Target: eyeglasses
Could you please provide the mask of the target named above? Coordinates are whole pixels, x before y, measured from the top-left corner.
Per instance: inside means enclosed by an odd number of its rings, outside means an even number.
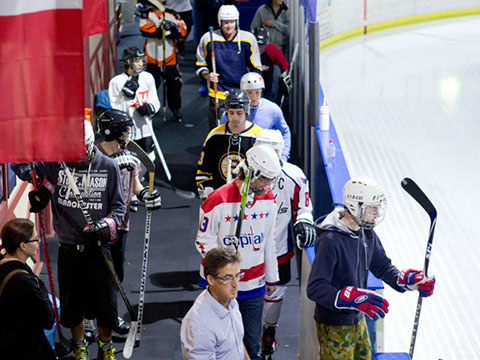
[[[224,282],[225,283],[231,283],[234,279],[238,281],[242,279],[244,277],[245,273],[241,272],[235,275],[227,275],[224,277],[220,277],[213,275],[211,275],[211,276]]]
[[[36,239],[32,239],[24,241],[24,243],[36,242],[40,242],[40,238],[34,238]]]

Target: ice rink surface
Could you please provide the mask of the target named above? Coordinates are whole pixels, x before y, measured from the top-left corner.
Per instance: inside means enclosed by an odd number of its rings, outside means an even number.
[[[414,358],[420,360],[439,360],[480,359],[480,278],[480,240],[478,235],[480,192],[480,29],[480,17],[474,16],[438,21],[383,31],[340,43],[321,51],[321,81],[351,176],[371,176],[384,186],[388,199],[387,215],[383,223],[378,226],[377,231],[389,256],[398,268],[423,268],[430,221],[426,213],[399,185],[404,176],[416,181],[437,208],[438,218],[429,270],[438,279],[434,295],[423,302]],[[385,349],[389,352],[408,352],[418,292],[401,294],[386,286],[385,295],[390,304],[390,310],[385,319]]]

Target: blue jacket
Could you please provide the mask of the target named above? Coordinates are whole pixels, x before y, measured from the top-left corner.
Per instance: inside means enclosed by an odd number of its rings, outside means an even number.
[[[387,256],[380,240],[374,230],[362,230],[359,236],[350,230],[340,219],[343,209],[337,208],[332,212],[316,221],[318,238],[315,247],[315,259],[312,267],[307,286],[307,297],[316,303],[314,319],[319,323],[329,325],[356,325],[362,318],[364,313],[354,310],[340,310],[335,307],[335,303],[338,292],[348,285],[366,289],[369,269],[378,278],[382,280],[399,292],[406,291],[396,284],[399,272]]]

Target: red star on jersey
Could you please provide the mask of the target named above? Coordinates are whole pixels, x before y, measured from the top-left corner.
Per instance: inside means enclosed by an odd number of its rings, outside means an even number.
[[[225,217],[226,222],[230,222],[231,218],[232,217],[229,216]]]
[[[248,219],[248,215],[246,214],[243,215],[243,220],[247,220]]]
[[[261,213],[259,214],[261,219],[262,218],[264,217],[264,213]]]

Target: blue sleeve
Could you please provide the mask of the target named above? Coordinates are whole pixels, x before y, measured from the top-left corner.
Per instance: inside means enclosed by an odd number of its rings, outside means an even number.
[[[276,117],[275,124],[275,129],[280,131],[284,140],[284,147],[282,153],[282,160],[288,161],[287,160],[289,159],[291,147],[291,133],[288,125],[285,120],[281,111],[281,108],[276,111],[275,119]]]
[[[309,299],[326,308],[332,310],[336,309],[334,305],[337,293],[340,290],[330,284],[334,275],[334,271],[337,261],[337,252],[331,240],[329,239],[321,239],[323,240],[316,243],[315,257],[308,280],[306,292]]]

